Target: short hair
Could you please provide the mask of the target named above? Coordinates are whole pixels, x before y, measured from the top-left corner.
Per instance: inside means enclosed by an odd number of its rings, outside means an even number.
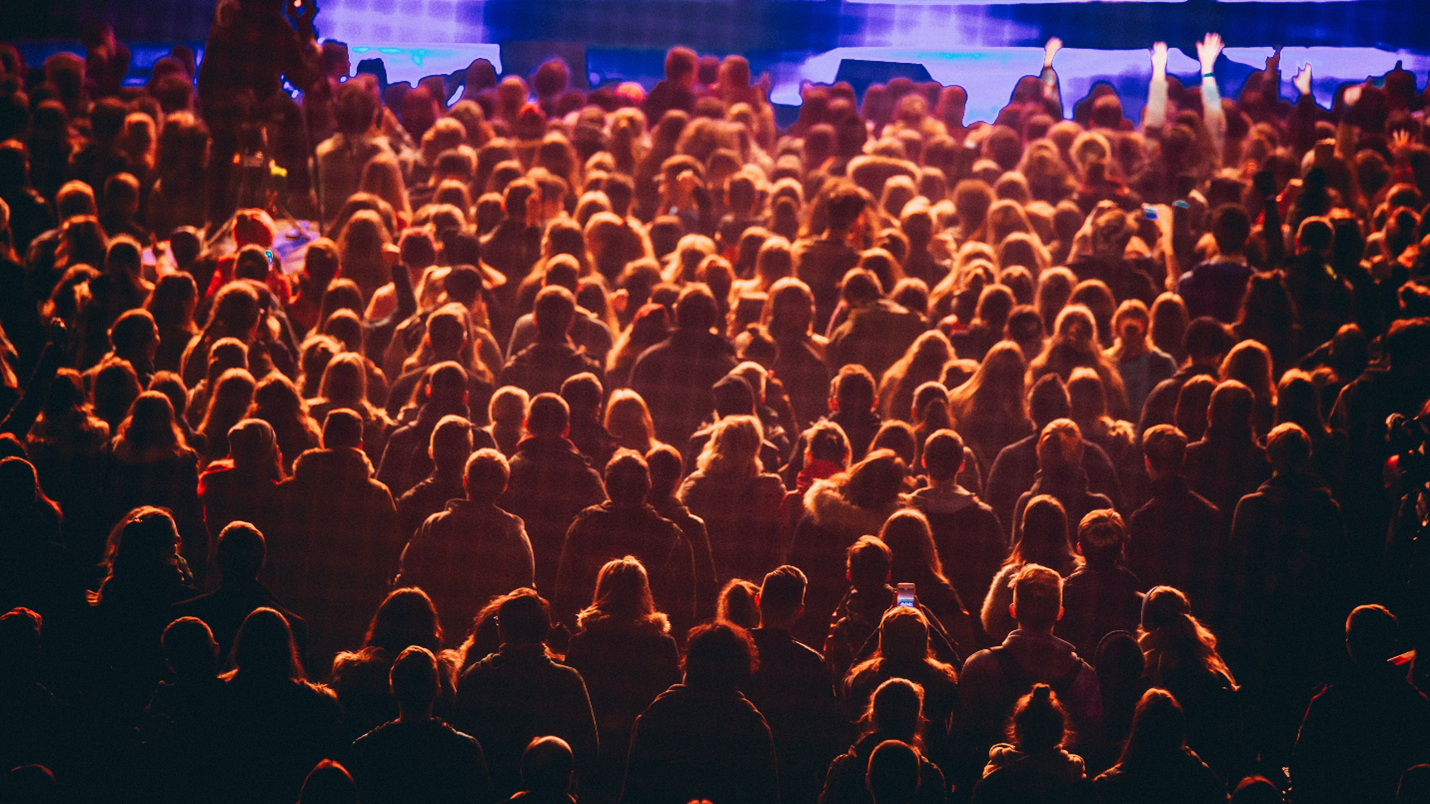
[[[1053,421],[1067,417],[1071,411],[1070,399],[1065,382],[1058,374],[1051,372],[1038,378],[1029,392],[1029,414],[1033,421],[1042,427]]]
[[[1272,429],[1266,439],[1266,454],[1274,470],[1278,472],[1302,469],[1308,465],[1312,456],[1312,446],[1309,436],[1301,426],[1292,422],[1283,422]]]
[[[471,423],[460,415],[449,414],[442,417],[432,431],[429,441],[429,453],[436,465],[444,469],[453,468],[460,462],[465,461],[472,451],[473,445],[473,436]]]
[[[644,500],[649,493],[651,486],[649,467],[644,458],[637,452],[627,449],[621,449],[610,459],[605,468],[604,478],[607,494],[613,502],[634,503]]]
[[[748,683],[758,664],[758,652],[750,635],[743,627],[727,622],[718,620],[697,626],[690,631],[683,667],[685,684],[700,688],[728,688],[739,689]]]
[[[161,646],[164,659],[175,672],[181,675],[195,674],[206,672],[212,677],[218,655],[219,647],[209,626],[198,617],[186,616],[174,620],[162,631]]]
[[[854,225],[860,214],[866,209],[866,200],[860,189],[852,184],[842,183],[827,196],[828,226],[830,230],[839,231],[847,230]]]
[[[483,448],[471,454],[468,458],[464,467],[464,486],[469,500],[485,504],[493,503],[506,490],[510,477],[510,470],[508,462],[501,452],[490,448]]]
[[[942,481],[955,478],[963,465],[965,458],[963,438],[953,429],[942,428],[929,435],[924,444],[922,454],[922,463],[930,479]]]
[[[322,435],[323,446],[328,449],[343,447],[359,449],[363,446],[363,423],[361,417],[354,411],[344,408],[329,410],[323,424]]]
[[[851,363],[841,368],[831,382],[831,394],[840,404],[841,409],[846,408],[847,404],[851,403],[861,406],[861,409],[871,409],[876,400],[876,383],[871,373],[860,363]]]
[[[840,286],[841,298],[852,304],[877,300],[883,296],[884,290],[878,276],[870,270],[865,268],[851,268],[844,276]]]
[[[533,314],[539,337],[546,339],[562,338],[569,329],[575,315],[576,305],[574,294],[569,290],[558,285],[548,285],[540,290],[536,297]]]
[[[549,604],[534,589],[523,588],[515,591],[500,604],[497,613],[498,623],[506,641],[527,644],[538,644],[544,641],[551,627]]]
[[[593,373],[588,371],[569,376],[562,384],[560,390],[560,396],[567,401],[569,407],[573,410],[595,411],[599,413],[604,392],[599,378]]]
[[[695,74],[698,66],[698,58],[695,52],[687,47],[677,46],[669,50],[665,59],[665,72],[668,79],[681,79]]]
[[[525,419],[529,402],[528,392],[516,386],[503,386],[494,393],[489,403],[488,410],[490,419],[495,423],[514,422],[519,423]]]
[[[1143,434],[1142,445],[1144,456],[1153,469],[1163,473],[1180,474],[1183,469],[1188,438],[1179,428],[1169,424],[1159,424],[1147,429]]]
[[[880,742],[869,756],[865,777],[866,785],[872,800],[875,804],[906,802],[912,800],[920,789],[921,775],[921,757],[913,747],[902,741],[890,739]]]
[[[807,582],[805,574],[797,567],[790,565],[782,565],[766,574],[761,585],[760,596],[760,608],[783,612],[790,612],[803,603]]]
[[[1058,620],[1062,606],[1062,580],[1056,571],[1037,564],[1027,564],[1019,571],[1013,581],[1013,596],[1014,614],[1020,626],[1026,626],[1036,630],[1050,627]]]
[[[1183,335],[1182,347],[1185,352],[1192,357],[1208,357],[1225,355],[1231,347],[1231,337],[1222,323],[1210,316],[1201,316],[1190,321]]]
[[[1239,254],[1244,249],[1251,233],[1251,219],[1246,210],[1239,204],[1228,203],[1218,206],[1212,213],[1211,228],[1218,250],[1222,254]]]
[[[1380,604],[1358,606],[1348,616],[1345,627],[1347,648],[1350,654],[1358,663],[1371,664],[1383,662],[1394,656],[1398,648],[1399,636],[1399,623],[1394,614]]]
[[[421,711],[430,706],[437,698],[439,687],[438,663],[432,652],[423,646],[412,645],[403,650],[392,663],[389,673],[389,683],[393,697],[401,708],[411,711]]]
[[[1090,563],[1106,564],[1114,562],[1121,556],[1126,534],[1126,528],[1122,517],[1113,509],[1099,509],[1091,511],[1085,515],[1078,525],[1078,542],[1082,553]]]
[[[848,439],[842,427],[835,422],[825,420],[818,422],[807,431],[806,450],[810,458],[847,466],[851,451]]]
[[[856,587],[864,587],[880,585],[888,581],[892,563],[892,553],[886,544],[875,536],[863,535],[846,550],[846,567],[851,584]]]
[[[694,282],[687,285],[681,291],[677,299],[674,310],[676,323],[680,328],[706,331],[715,326],[719,317],[719,307],[711,291],[704,283]]]
[[[215,562],[225,577],[231,580],[256,578],[263,568],[266,555],[266,543],[263,535],[255,525],[244,521],[233,521],[224,527],[219,535],[215,552]]]
[[[527,431],[535,436],[562,436],[569,426],[570,418],[569,404],[557,394],[546,392],[538,395],[530,401],[527,414]]]
[[[574,754],[569,744],[561,738],[549,735],[534,738],[526,747],[521,758],[520,771],[523,785],[528,792],[539,794],[563,792],[569,786],[574,767]]]

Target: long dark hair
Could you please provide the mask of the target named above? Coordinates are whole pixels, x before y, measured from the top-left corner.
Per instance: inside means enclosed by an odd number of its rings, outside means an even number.
[[[238,633],[230,654],[230,662],[235,669],[223,675],[225,680],[267,682],[279,681],[300,682],[307,678],[300,661],[289,623],[281,613],[271,608],[263,607],[255,610],[246,617]]]

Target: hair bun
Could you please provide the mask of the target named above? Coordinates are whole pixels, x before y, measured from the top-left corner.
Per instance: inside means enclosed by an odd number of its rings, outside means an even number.
[[[1039,683],[1034,685],[1032,689],[1032,702],[1045,703],[1051,701],[1051,689],[1048,685]]]

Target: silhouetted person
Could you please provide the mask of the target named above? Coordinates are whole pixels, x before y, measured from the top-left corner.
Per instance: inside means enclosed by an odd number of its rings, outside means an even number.
[[[266,607],[280,612],[288,622],[301,658],[305,653],[307,634],[306,621],[287,609],[258,579],[266,560],[266,543],[263,534],[249,522],[232,522],[218,535],[215,562],[219,577],[218,587],[212,592],[174,604],[172,611],[173,617],[193,617],[203,621],[211,630],[221,656],[228,656],[242,623],[253,610]]]
[[[0,715],[8,727],[0,731],[0,762],[11,768],[23,765],[38,764],[64,773],[72,768],[77,771],[82,734],[79,722],[66,706],[41,681],[42,618],[36,612],[25,608],[16,608],[0,616]]]
[[[1122,518],[1114,511],[1105,509],[1089,512],[1078,525],[1077,535],[1079,550],[1086,562],[1063,581],[1064,616],[1056,627],[1058,636],[1072,644],[1080,656],[1095,656],[1098,646],[1106,635],[1114,631],[1135,631],[1140,621],[1142,598],[1138,591],[1140,581],[1123,563],[1122,556],[1126,533]]]
[[[922,717],[923,688],[914,682],[900,678],[892,678],[880,684],[874,692],[860,721],[864,733],[846,752],[833,759],[829,766],[820,798],[821,804],[873,804],[875,799],[868,782],[872,755],[880,746],[893,741],[909,746],[919,753],[912,778],[917,789],[910,801],[938,803],[946,799],[946,779],[941,770],[920,751],[926,722]]]
[[[1063,743],[1067,735],[1069,716],[1049,685],[1038,683],[1018,700],[1012,715],[1011,742],[993,746],[982,779],[975,788],[972,799],[975,804],[998,804],[1002,802],[1043,802],[1050,801],[1092,804],[1098,801],[1098,796],[1085,772],[1082,758],[1063,749]]]
[[[549,659],[544,643],[551,626],[549,607],[533,590],[523,589],[507,597],[497,612],[501,649],[470,667],[463,675],[458,688],[457,721],[478,739],[486,754],[496,796],[508,797],[520,789],[520,763],[524,750],[533,738],[545,735],[559,736],[574,748],[578,776],[593,765],[598,749],[598,734],[586,688],[578,671]]]
[[[475,739],[452,728],[431,714],[440,688],[437,660],[428,649],[414,645],[403,650],[392,664],[389,676],[392,694],[398,705],[398,717],[357,739],[350,750],[348,762],[363,801],[375,804],[418,800],[483,804],[494,799],[482,749]]]
[[[1131,734],[1118,764],[1096,778],[1093,783],[1103,804],[1127,804],[1152,800],[1182,804],[1220,804],[1227,799],[1225,784],[1185,743],[1186,719],[1181,707],[1169,692],[1153,688],[1145,693],[1137,705]]]
[[[514,589],[532,585],[535,576],[532,549],[521,519],[498,508],[496,502],[506,489],[510,471],[506,459],[494,449],[479,450],[467,459],[463,475],[466,499],[454,499],[424,522],[402,553],[397,583],[427,590],[444,621],[465,627],[490,599]]]
[[[943,568],[963,600],[980,601],[1007,554],[1007,540],[995,513],[975,492],[959,485],[957,478],[965,463],[964,441],[955,430],[941,429],[931,434],[924,442],[921,459],[929,485],[909,496],[909,506],[922,512],[928,521]]]
[[[547,286],[537,294],[534,311],[537,334],[536,341],[513,356],[501,370],[501,384],[519,387],[532,396],[542,393],[559,393],[565,380],[577,374],[589,372],[600,378],[604,373],[602,365],[571,342],[570,332],[577,310],[575,295],[562,286]]]
[[[1312,699],[1303,719],[1289,769],[1297,801],[1312,804],[1344,801],[1393,802],[1403,770],[1430,759],[1430,701],[1407,680],[1404,666],[1389,660],[1400,650],[1397,618],[1380,605],[1365,605],[1352,611],[1346,622],[1345,645],[1354,666],[1346,678],[1327,687]]]
[[[675,328],[668,338],[643,352],[632,367],[630,385],[648,403],[659,439],[668,443],[680,445],[686,442],[712,407],[710,388],[736,365],[733,348],[726,340],[712,330],[719,325],[719,309],[711,292],[704,284],[694,283],[683,289],[675,305]]]
[[[684,680],[657,698],[635,723],[622,802],[628,804],[688,802],[692,800],[737,801],[759,804],[779,801],[779,786],[774,745],[765,719],[740,692],[748,684],[759,657],[746,630],[718,620],[691,630],[684,665]]]
[[[219,676],[219,647],[204,620],[189,616],[177,619],[164,630],[162,641],[163,654],[170,676],[159,683],[145,711],[142,731],[148,751],[144,771],[151,779],[151,794],[156,800],[176,803],[204,797],[216,782],[222,736],[218,719],[226,692],[226,685]]]
[[[548,736],[534,739],[523,754],[521,763],[522,791],[513,796],[509,801],[527,804],[574,804],[575,800],[570,793],[574,776],[574,757],[570,746],[563,740],[557,737]]]
[[[1222,526],[1227,529],[1233,524],[1229,517],[1242,497],[1253,492],[1260,484],[1271,476],[1271,467],[1267,464],[1265,450],[1257,441],[1252,422],[1255,401],[1252,392],[1243,384],[1234,380],[1228,380],[1219,384],[1212,394],[1207,413],[1208,426],[1201,440],[1187,446],[1185,461],[1186,478],[1189,486],[1224,513]]]
[[[828,667],[820,653],[790,636],[791,629],[804,614],[805,575],[797,568],[786,564],[771,571],[764,578],[759,597],[760,627],[750,631],[761,660],[747,688],[748,697],[765,717],[774,739],[780,766],[781,801],[793,804],[816,801],[825,769],[838,747],[837,705]]]
[[[1075,526],[1089,511],[1114,508],[1113,501],[1106,495],[1089,490],[1088,476],[1082,467],[1082,457],[1087,446],[1078,427],[1069,419],[1057,419],[1042,428],[1037,441],[1038,470],[1032,486],[1020,496],[1014,510],[1013,530],[1014,542],[1020,538],[1023,512],[1033,498],[1045,494],[1053,497],[1061,503],[1067,515],[1070,543],[1073,539]]]
[[[434,465],[431,474],[401,495],[396,504],[400,534],[409,541],[429,516],[444,510],[449,501],[464,497],[464,466],[473,451],[472,425],[465,418],[450,414],[441,418],[429,438],[428,453]]]
[[[324,759],[315,766],[304,781],[297,804],[356,804],[358,800],[356,786],[351,776],[344,766],[330,759]]]
[[[610,500],[583,510],[570,525],[562,548],[556,582],[556,613],[562,621],[567,621],[592,597],[600,568],[608,561],[628,555],[637,557],[652,575],[652,591],[658,607],[672,616],[681,632],[694,619],[694,557],[689,542],[675,524],[662,517],[645,501],[650,489],[649,469],[643,458],[631,451],[621,451],[606,466],[605,484]]]
[[[1142,450],[1150,484],[1151,498],[1128,518],[1125,553],[1128,567],[1138,578],[1144,588],[1165,585],[1183,590],[1196,601],[1209,604],[1214,582],[1221,529],[1221,513],[1212,503],[1189,488],[1183,472],[1188,438],[1170,423],[1151,427],[1142,436]]]
[[[606,500],[606,494],[600,474],[588,464],[566,436],[569,424],[569,406],[556,394],[542,394],[531,400],[526,421],[527,437],[520,442],[509,463],[511,472],[507,490],[497,502],[502,509],[519,517],[525,525],[535,558],[536,588],[553,593],[561,554],[568,528],[580,511]]]

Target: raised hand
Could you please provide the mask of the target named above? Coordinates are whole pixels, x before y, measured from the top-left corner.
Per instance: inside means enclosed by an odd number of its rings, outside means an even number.
[[[1307,63],[1301,66],[1293,80],[1293,84],[1302,96],[1311,96],[1312,74],[1312,68],[1311,64]]]
[[[1050,67],[1058,51],[1063,47],[1063,43],[1061,39],[1057,37],[1051,37],[1045,45],[1044,60],[1044,67]]]
[[[1155,42],[1152,47],[1151,56],[1154,79],[1164,79],[1166,74],[1166,67],[1168,59],[1168,51],[1166,42]]]
[[[1282,48],[1278,46],[1274,48],[1274,53],[1266,58],[1265,63],[1265,72],[1274,72],[1279,70]]]
[[[1391,134],[1391,144],[1392,150],[1398,150],[1408,147],[1410,143],[1410,130],[1402,128],[1394,130]]]
[[[1345,88],[1343,96],[1345,104],[1348,108],[1354,108],[1357,104],[1360,98],[1364,88],[1364,84],[1359,84]]]
[[[1201,68],[1201,72],[1204,76],[1213,72],[1214,65],[1224,46],[1222,39],[1218,33],[1207,33],[1202,41],[1197,43],[1197,53]]]

